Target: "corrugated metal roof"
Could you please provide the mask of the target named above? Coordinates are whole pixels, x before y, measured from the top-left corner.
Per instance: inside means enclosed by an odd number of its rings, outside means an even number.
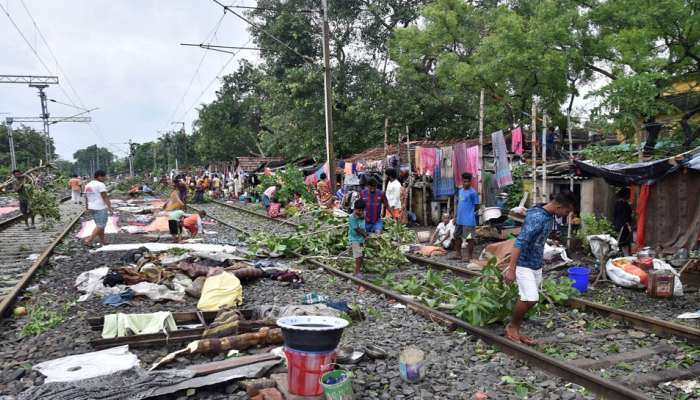
[[[269,163],[274,163],[276,164],[284,162],[283,158],[279,157],[236,157],[237,166],[236,167],[241,169],[246,172],[253,172],[265,167]]]

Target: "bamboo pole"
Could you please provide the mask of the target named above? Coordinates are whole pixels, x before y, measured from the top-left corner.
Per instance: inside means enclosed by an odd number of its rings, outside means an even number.
[[[478,185],[477,189],[481,197],[481,200],[483,203],[484,197],[483,172],[484,168],[484,89],[482,88],[480,92],[479,121],[479,146],[480,168],[478,172]]]
[[[543,172],[542,197],[544,202],[548,201],[547,173],[547,114],[543,112],[542,140],[542,156]]]
[[[536,145],[537,141],[537,131],[536,127],[537,125],[536,119],[537,121],[537,106],[538,100],[535,96],[532,103],[532,120],[531,124],[532,136],[531,140],[532,168],[533,190],[532,196],[533,202],[536,202],[537,196],[537,166],[536,162],[537,156],[537,149]]]
[[[406,124],[405,129],[407,145],[407,153],[409,172],[409,199],[408,210],[412,212],[412,202],[413,182],[412,163],[411,161],[409,128]],[[400,148],[400,142],[399,144],[399,150]]]
[[[384,164],[383,173],[383,191],[386,192],[387,182],[387,175],[386,170],[387,172],[388,165],[386,164],[388,155],[388,130],[389,118],[385,116],[384,127],[384,153],[383,166]]]
[[[573,162],[573,153],[572,134],[571,121],[570,108],[567,114],[567,128],[569,147],[569,152],[570,162]],[[571,249],[572,227],[572,216],[571,213],[568,217],[567,226],[567,249]],[[574,189],[574,182],[573,175],[574,174],[570,173],[569,184],[570,192],[573,193]]]

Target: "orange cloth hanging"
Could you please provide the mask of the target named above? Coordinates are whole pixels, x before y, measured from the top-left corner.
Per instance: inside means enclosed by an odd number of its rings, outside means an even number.
[[[645,245],[645,230],[646,214],[648,202],[650,191],[650,185],[644,183],[641,187],[638,200],[636,209],[637,219],[637,238],[636,243],[639,249]]]

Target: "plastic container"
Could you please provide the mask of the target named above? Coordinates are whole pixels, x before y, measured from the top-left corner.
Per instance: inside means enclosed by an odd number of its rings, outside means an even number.
[[[425,365],[424,352],[421,350],[414,347],[409,347],[401,352],[399,359],[399,366],[401,378],[406,382],[413,383],[418,382],[423,379],[425,372]]]
[[[277,324],[282,330],[285,346],[292,349],[310,352],[325,352],[334,351],[337,347],[341,339],[344,328],[348,326],[348,321],[340,318],[321,316],[292,316],[278,319]]]
[[[340,369],[336,369],[322,375],[321,380],[321,384],[323,388],[323,392],[327,400],[353,400],[353,393],[351,377],[351,372]]]
[[[568,277],[573,281],[572,286],[577,289],[581,293],[586,293],[588,288],[590,270],[586,267],[580,266],[576,266],[568,269]]]
[[[647,293],[650,297],[659,298],[668,298],[673,297],[675,280],[675,275],[670,270],[655,270],[649,272],[649,281],[647,287]]]
[[[284,351],[287,359],[288,369],[288,387],[291,394],[306,396],[320,396],[323,392],[323,388],[321,385],[321,376],[325,373],[331,371],[335,362],[336,355],[336,351],[324,352],[308,352],[295,350],[285,347]]]

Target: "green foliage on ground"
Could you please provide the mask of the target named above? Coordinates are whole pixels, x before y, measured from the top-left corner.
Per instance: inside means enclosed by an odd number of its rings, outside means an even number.
[[[313,224],[300,224],[293,233],[285,235],[273,231],[257,232],[247,237],[246,241],[251,251],[255,253],[273,253],[293,257],[300,255],[312,258],[321,258],[324,262],[335,266],[349,272],[354,270],[354,260],[349,255],[349,245],[347,237],[347,219],[335,216],[327,210],[320,209],[315,212]],[[398,248],[403,244],[415,242],[415,233],[400,224],[386,220],[385,225],[385,232],[381,235],[372,235],[366,242],[363,272],[383,274],[389,271],[395,270],[408,261]]]
[[[506,205],[507,209],[511,209],[518,206],[524,195],[524,190],[523,186],[524,182],[524,177],[528,170],[527,166],[523,164],[513,167],[512,172],[513,184],[508,187],[507,190],[508,198],[507,196]]]
[[[593,235],[609,234],[615,238],[617,238],[617,233],[609,220],[603,216],[598,216],[591,214],[581,214],[581,226],[577,233],[577,238],[581,240],[587,249],[588,247],[588,242],[587,237]]]
[[[35,305],[29,308],[28,313],[27,320],[21,330],[21,336],[25,337],[30,336],[35,336],[41,334],[62,324],[65,318],[65,313],[68,306],[62,311],[63,312],[50,310],[40,305]]]
[[[505,320],[512,314],[512,308],[518,298],[517,285],[507,285],[503,280],[502,272],[496,267],[496,259],[492,258],[484,268],[480,276],[469,280],[455,279],[454,275],[429,270],[425,275],[420,278],[413,276],[396,283],[391,275],[380,283],[389,286],[401,293],[413,296],[419,301],[431,307],[440,307],[445,308],[459,318],[473,325],[482,326]],[[551,301],[556,304],[560,304],[577,295],[577,290],[571,287],[572,281],[567,278],[562,278],[555,280],[548,278],[543,281],[540,303]],[[529,312],[532,314],[538,311],[536,306]]]

